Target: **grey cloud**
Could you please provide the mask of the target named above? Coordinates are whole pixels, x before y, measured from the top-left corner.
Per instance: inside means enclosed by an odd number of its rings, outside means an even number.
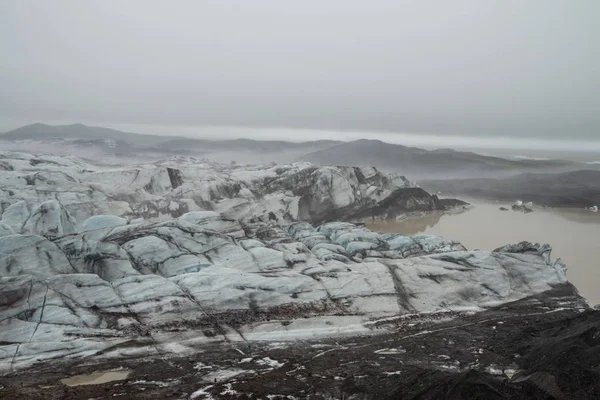
[[[93,121],[115,124],[279,126],[302,128],[484,136],[491,137],[522,136],[589,140],[599,138],[600,54],[598,50],[600,3],[594,0],[572,2],[547,0],[489,2],[473,1],[249,1],[35,1],[17,0],[0,2],[0,117],[34,121],[54,120]]]

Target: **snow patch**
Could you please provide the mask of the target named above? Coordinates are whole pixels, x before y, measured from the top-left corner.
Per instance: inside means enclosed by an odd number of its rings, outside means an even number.
[[[261,365],[265,365],[272,368],[272,369],[276,369],[281,367],[285,364],[279,362],[268,357],[266,357],[255,361],[256,364]]]
[[[131,384],[138,385],[155,385],[164,388],[174,386],[180,384],[181,382],[180,380],[164,381],[151,381],[139,380],[131,383]]]
[[[383,354],[388,355],[401,354],[405,354],[406,352],[406,350],[401,348],[382,348],[384,349],[380,349],[373,352],[376,354]]]
[[[209,400],[214,400],[214,398],[207,390],[213,387],[215,385],[208,385],[194,392],[190,395],[190,400],[198,399]],[[201,398],[200,396],[205,396]]]
[[[504,371],[493,363],[485,368],[485,370],[488,374],[495,375],[503,375],[504,373]]]
[[[215,368],[213,366],[209,366],[201,362],[199,362],[194,365],[193,369],[198,371],[206,369],[211,369]]]

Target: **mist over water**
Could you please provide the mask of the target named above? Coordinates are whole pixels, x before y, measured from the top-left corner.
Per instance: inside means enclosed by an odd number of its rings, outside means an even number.
[[[500,211],[499,206],[511,206],[501,203],[484,202],[475,200],[470,201],[474,208],[461,214],[446,214],[438,213],[401,221],[389,221],[366,224],[370,230],[385,232],[395,232],[411,235],[424,233],[438,235],[459,241],[469,249],[493,250],[504,245],[525,241],[551,244],[553,249],[552,259],[561,258],[568,267],[567,277],[592,306],[600,303],[600,214],[578,209],[536,208],[534,212],[527,214],[512,211]]]

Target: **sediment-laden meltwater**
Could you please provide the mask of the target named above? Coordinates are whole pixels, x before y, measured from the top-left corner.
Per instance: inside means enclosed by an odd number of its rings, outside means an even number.
[[[524,240],[541,243],[551,243],[554,251],[567,265],[569,281],[574,283],[584,297],[592,304],[600,304],[600,248],[600,214],[583,209],[545,208],[533,206],[534,212],[526,213],[512,211],[510,204],[468,199],[473,207],[466,212],[458,214],[433,213],[420,217],[396,221],[380,221],[373,223],[367,223],[367,227],[375,231],[402,233],[406,235],[425,234],[437,235],[458,240],[469,249],[493,250],[503,243]],[[500,211],[501,206],[511,211]]]

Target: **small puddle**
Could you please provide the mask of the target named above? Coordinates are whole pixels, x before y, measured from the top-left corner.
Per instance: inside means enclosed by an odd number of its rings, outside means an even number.
[[[117,371],[113,371],[97,372],[91,374],[83,375],[79,375],[67,378],[62,379],[60,382],[68,386],[73,387],[71,386],[89,385],[101,384],[113,381],[117,381],[122,380],[127,378],[131,371],[127,370],[121,370]]]

